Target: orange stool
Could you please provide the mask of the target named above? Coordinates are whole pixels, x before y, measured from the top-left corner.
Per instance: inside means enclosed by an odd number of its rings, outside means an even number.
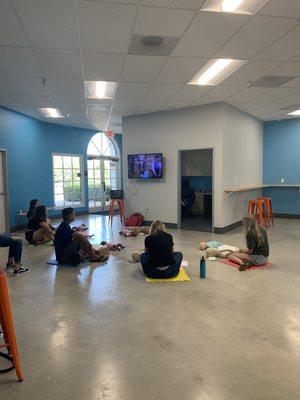
[[[274,226],[273,212],[272,209],[272,199],[269,197],[260,197],[262,198],[257,198],[257,200],[262,200],[265,202],[266,214],[266,218],[268,225],[269,228],[270,226],[272,221],[272,226]]]
[[[4,370],[1,370],[0,373],[10,372],[11,370],[15,369],[18,379],[21,383],[23,380],[23,376],[20,364],[19,354],[16,339],[10,297],[9,291],[8,289],[7,278],[3,271],[0,268],[0,325],[2,328],[4,336],[4,344],[0,343],[0,349],[5,348],[7,351],[7,353],[0,352],[0,357],[4,358],[9,361],[12,362],[12,366]]]
[[[113,225],[112,224],[114,215],[114,208],[117,203],[119,210],[119,215],[121,223],[125,222],[124,221],[124,200],[122,199],[110,199],[109,212],[109,224]]]
[[[259,199],[253,199],[248,202],[248,214],[256,216],[258,220],[258,224],[261,225],[265,224],[265,227],[267,227],[266,208],[266,204],[265,200]]]

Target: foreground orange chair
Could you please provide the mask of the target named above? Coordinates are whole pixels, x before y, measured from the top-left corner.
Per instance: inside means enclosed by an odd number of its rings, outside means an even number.
[[[7,281],[7,277],[1,269],[0,272],[0,324],[2,328],[4,336],[4,344],[0,345],[0,349],[6,347],[8,354],[0,352],[0,356],[12,362],[13,366],[4,370],[1,370],[0,373],[3,373],[11,371],[15,369],[18,379],[21,383],[23,380],[23,376],[21,368],[15,333],[12,313],[11,304]]]

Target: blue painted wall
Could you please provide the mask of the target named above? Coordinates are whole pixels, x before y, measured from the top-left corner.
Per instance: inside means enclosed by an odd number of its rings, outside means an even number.
[[[6,149],[8,157],[9,204],[9,218],[11,227],[24,223],[24,219],[17,216],[20,209],[27,210],[30,199],[37,198],[44,204],[50,207],[53,206],[53,196],[52,157],[53,152],[63,153],[80,154],[84,156],[84,164],[86,170],[87,160],[87,148],[89,141],[96,131],[87,130],[79,128],[69,127],[54,124],[46,123],[1,107],[0,108],[0,149]],[[87,179],[85,179],[85,206],[77,209],[79,211],[88,211],[87,184]],[[115,139],[119,146],[120,150],[120,154],[122,154],[122,135],[115,135]],[[54,211],[53,213],[57,214],[59,211]]]
[[[300,184],[300,119],[292,119],[288,120],[267,122],[264,125],[264,184],[279,184],[282,176],[285,180],[285,184]],[[300,214],[300,196],[298,188],[265,188],[264,195],[272,197],[273,207],[273,211],[277,213],[288,214]]]

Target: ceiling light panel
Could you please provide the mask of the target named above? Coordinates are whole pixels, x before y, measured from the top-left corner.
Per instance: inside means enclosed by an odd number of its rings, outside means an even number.
[[[38,108],[38,110],[44,117],[49,118],[66,118],[66,115],[63,115],[59,109],[55,108]]]
[[[85,81],[85,97],[88,99],[113,99],[115,95],[117,87],[117,83],[115,82],[101,81]]]
[[[254,14],[269,0],[206,0],[202,7],[202,11],[217,12],[233,13],[244,14]]]
[[[189,83],[189,84],[202,86],[209,85],[217,85],[227,78],[236,71],[243,65],[248,61],[246,60],[222,59],[212,59],[201,68],[200,71],[195,74]]]
[[[298,110],[296,110],[292,112],[287,114],[287,115],[292,116],[296,116],[300,117],[300,109]]]

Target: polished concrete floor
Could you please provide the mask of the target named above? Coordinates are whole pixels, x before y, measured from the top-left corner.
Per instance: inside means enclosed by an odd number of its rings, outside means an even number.
[[[274,400],[300,400],[300,269],[299,264],[300,220],[276,220],[276,227],[269,232],[273,265],[270,270],[241,272],[217,262],[208,263],[207,280],[198,280],[199,251],[196,244],[203,239],[210,239],[212,235],[189,231],[170,231],[174,236],[176,248],[182,250],[189,263],[188,272],[191,278],[191,283],[146,284],[138,265],[127,263],[132,250],[142,248],[143,237],[123,239],[127,247],[124,252],[112,254],[108,262],[102,265],[94,264],[72,269],[61,269],[44,263],[54,253],[51,247],[24,247],[24,263],[31,265],[31,273],[21,277],[11,277],[9,280],[19,347],[25,379],[23,383],[16,382],[14,373],[0,375],[0,399],[21,400]],[[117,219],[112,229],[107,228],[107,219],[103,216],[91,216],[88,221],[91,232],[96,234],[97,238],[118,240],[119,225]],[[239,229],[216,238],[228,244],[243,246],[243,238]]]

